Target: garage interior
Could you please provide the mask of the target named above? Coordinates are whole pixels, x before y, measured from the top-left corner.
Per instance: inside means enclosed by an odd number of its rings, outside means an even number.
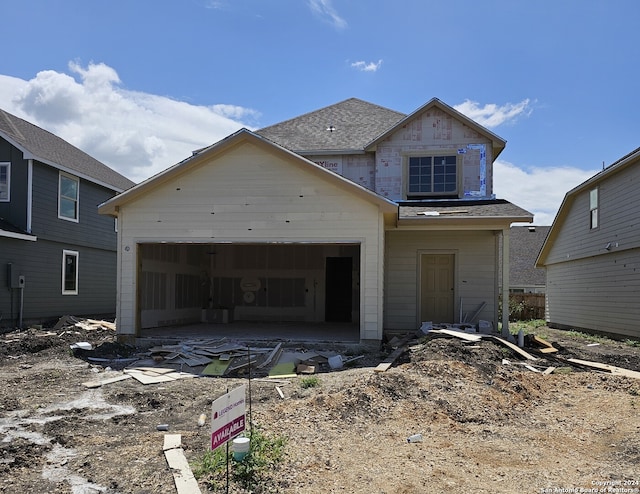
[[[138,245],[137,297],[139,310],[137,316],[138,337],[224,337],[262,339],[279,338],[305,340],[358,341],[360,316],[360,245],[329,243],[144,243]]]

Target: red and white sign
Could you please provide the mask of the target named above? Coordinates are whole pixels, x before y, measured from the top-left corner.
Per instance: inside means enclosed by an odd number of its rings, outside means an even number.
[[[232,439],[245,430],[246,426],[245,385],[242,385],[237,388],[227,393],[214,401],[212,405],[211,449],[213,450]]]

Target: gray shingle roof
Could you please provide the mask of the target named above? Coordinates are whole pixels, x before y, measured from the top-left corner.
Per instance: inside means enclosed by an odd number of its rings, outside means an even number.
[[[477,218],[481,217],[506,218],[517,218],[534,217],[531,213],[505,200],[499,199],[493,199],[491,200],[429,201],[424,201],[419,204],[408,203],[404,204],[401,203],[399,209],[399,219],[422,218],[428,218],[433,216],[451,218]]]
[[[122,191],[136,184],[135,183],[99,161],[57,136],[20,118],[0,109],[0,136],[8,140],[19,148],[32,154],[37,160],[69,171],[81,177],[112,188],[117,191]]]
[[[405,114],[354,98],[346,100],[283,122],[256,131],[257,134],[299,154],[309,154],[340,151],[345,152],[362,152],[367,144],[404,118]],[[333,132],[326,129],[333,127]]]
[[[510,270],[510,285],[515,286],[546,285],[546,280],[545,270],[534,266],[538,255],[551,227],[549,226],[514,226],[510,228],[509,264]]]

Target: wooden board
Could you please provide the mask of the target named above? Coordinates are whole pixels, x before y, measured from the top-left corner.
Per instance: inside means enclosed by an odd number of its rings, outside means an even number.
[[[174,381],[179,379],[196,377],[194,374],[182,372],[178,372],[173,369],[160,368],[156,369],[152,368],[137,368],[135,369],[125,369],[125,372],[141,383],[146,385],[149,384],[155,384]]]
[[[541,353],[547,354],[548,353],[555,353],[559,350],[553,347],[545,347],[537,350]]]
[[[498,342],[514,351],[516,353],[528,360],[537,360],[537,358],[510,342],[499,337],[495,336],[488,336],[487,338],[491,339]]]
[[[597,362],[588,361],[577,359],[567,359],[567,361],[575,364],[597,369],[607,371],[615,375],[620,375],[637,379],[640,379],[640,372],[618,367],[610,365]]]
[[[102,380],[83,382],[82,385],[88,388],[95,388],[100,387],[104,385],[132,378],[133,376],[130,374],[123,374]]]
[[[540,337],[535,335],[531,335],[531,341],[541,346],[543,348],[538,349],[539,352],[544,353],[554,353],[558,351],[551,343]]]
[[[466,341],[477,342],[481,340],[483,336],[459,331],[445,329],[432,329],[426,332],[427,336],[432,333],[436,334],[440,334],[444,335],[458,338]]]
[[[163,449],[167,463],[173,474],[174,480],[178,494],[202,494],[198,484],[192,472],[181,445],[181,436],[178,434],[165,434]]]
[[[390,368],[397,359],[406,349],[406,344],[413,338],[412,334],[402,339],[399,346],[382,362],[375,368],[374,367],[374,372],[384,372]]]

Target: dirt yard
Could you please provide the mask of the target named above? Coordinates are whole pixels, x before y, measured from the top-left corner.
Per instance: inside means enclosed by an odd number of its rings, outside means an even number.
[[[640,492],[640,380],[576,367],[546,354],[530,362],[535,369],[558,368],[548,376],[523,367],[524,361],[510,349],[489,340],[470,344],[454,338],[437,338],[412,344],[386,373],[373,370],[393,349],[347,349],[352,354],[364,354],[352,367],[318,373],[319,385],[303,389],[301,376],[280,384],[284,399],[275,388],[275,383],[256,375],[251,381],[251,423],[267,435],[287,437],[284,461],[270,473],[270,480],[254,487],[254,492],[311,493],[467,493]],[[119,357],[131,351],[116,344],[111,330],[72,331],[28,330],[0,335],[0,493],[51,493],[166,494],[177,491],[163,452],[163,436],[168,433],[181,434],[186,457],[192,464],[207,450],[211,437],[209,426],[212,401],[240,384],[249,384],[245,377],[207,377],[144,385],[132,378],[90,389],[81,384],[121,374],[73,355],[69,345],[83,340]],[[595,361],[640,371],[640,348],[618,342],[601,342],[595,346],[588,340],[541,327],[539,332],[559,349],[557,356]],[[424,440],[409,444],[407,436],[420,433]],[[207,424],[198,426],[198,417],[207,413]],[[156,430],[159,424],[169,424],[168,432]],[[232,483],[230,492],[244,492]]]

